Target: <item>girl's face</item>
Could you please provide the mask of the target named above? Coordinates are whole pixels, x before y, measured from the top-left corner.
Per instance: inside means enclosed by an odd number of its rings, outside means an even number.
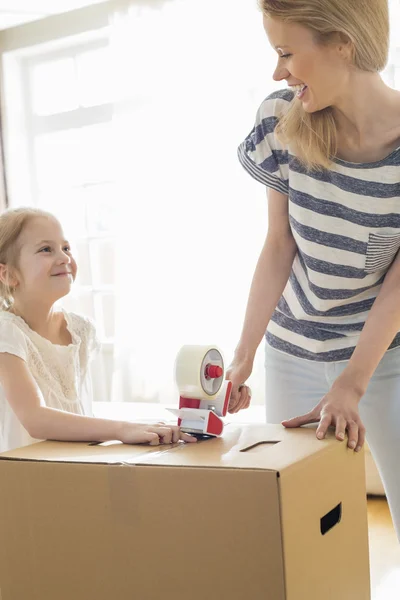
[[[273,76],[274,81],[285,81],[295,90],[297,99],[302,103],[305,112],[312,113],[337,104],[337,100],[345,93],[349,75],[349,63],[344,58],[349,58],[350,44],[338,41],[324,45],[316,43],[311,30],[304,26],[294,23],[290,23],[264,16],[264,27],[271,45],[278,52],[278,63]]]
[[[37,298],[52,304],[69,293],[72,284],[76,277],[77,267],[68,242],[65,237],[60,224],[56,219],[44,217],[36,217],[29,221],[23,230],[18,241],[19,251],[18,269],[15,275],[15,299],[23,296],[27,298]]]

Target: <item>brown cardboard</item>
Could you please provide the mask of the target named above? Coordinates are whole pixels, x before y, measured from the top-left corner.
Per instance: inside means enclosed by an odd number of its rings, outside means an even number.
[[[246,426],[228,425],[222,438],[211,439],[190,445],[179,444],[159,447],[45,442],[0,455],[0,600],[187,600],[254,600],[366,600],[370,599],[367,524],[363,453],[355,453],[332,437],[321,442],[317,440],[313,429],[287,430],[275,425]],[[338,506],[332,516],[334,527],[327,515]]]

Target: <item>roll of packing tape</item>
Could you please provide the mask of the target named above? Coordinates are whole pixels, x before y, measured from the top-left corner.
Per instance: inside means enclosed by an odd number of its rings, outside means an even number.
[[[185,345],[179,350],[175,364],[175,380],[181,397],[192,398],[213,397],[218,394],[224,380],[224,364],[222,354],[218,348],[214,346],[190,345]]]

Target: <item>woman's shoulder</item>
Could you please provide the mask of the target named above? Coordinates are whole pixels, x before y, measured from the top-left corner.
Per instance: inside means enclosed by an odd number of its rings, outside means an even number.
[[[294,92],[290,89],[285,89],[274,91],[266,97],[258,108],[253,129],[250,135],[251,139],[247,142],[248,150],[254,150],[253,145],[257,145],[264,142],[268,136],[268,143],[273,150],[276,149],[284,150],[284,149],[274,134],[279,121],[289,109],[290,104],[294,97]]]
[[[263,100],[258,110],[258,118],[273,117],[279,119],[288,109],[294,97],[294,92],[290,89],[286,88],[272,92]]]

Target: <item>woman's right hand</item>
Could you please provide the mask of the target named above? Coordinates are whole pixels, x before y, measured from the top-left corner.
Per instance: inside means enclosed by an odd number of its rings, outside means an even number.
[[[249,407],[251,399],[251,390],[245,383],[251,374],[253,366],[253,359],[245,357],[235,356],[226,373],[226,379],[232,381],[232,388],[228,411],[230,413],[237,413],[238,411]]]
[[[142,424],[127,422],[122,422],[120,428],[118,440],[126,444],[148,444],[154,446],[162,444],[169,444],[178,442],[180,440],[190,443],[197,442],[197,438],[181,431],[178,426],[168,425],[164,423],[158,423],[153,425],[147,424]]]

